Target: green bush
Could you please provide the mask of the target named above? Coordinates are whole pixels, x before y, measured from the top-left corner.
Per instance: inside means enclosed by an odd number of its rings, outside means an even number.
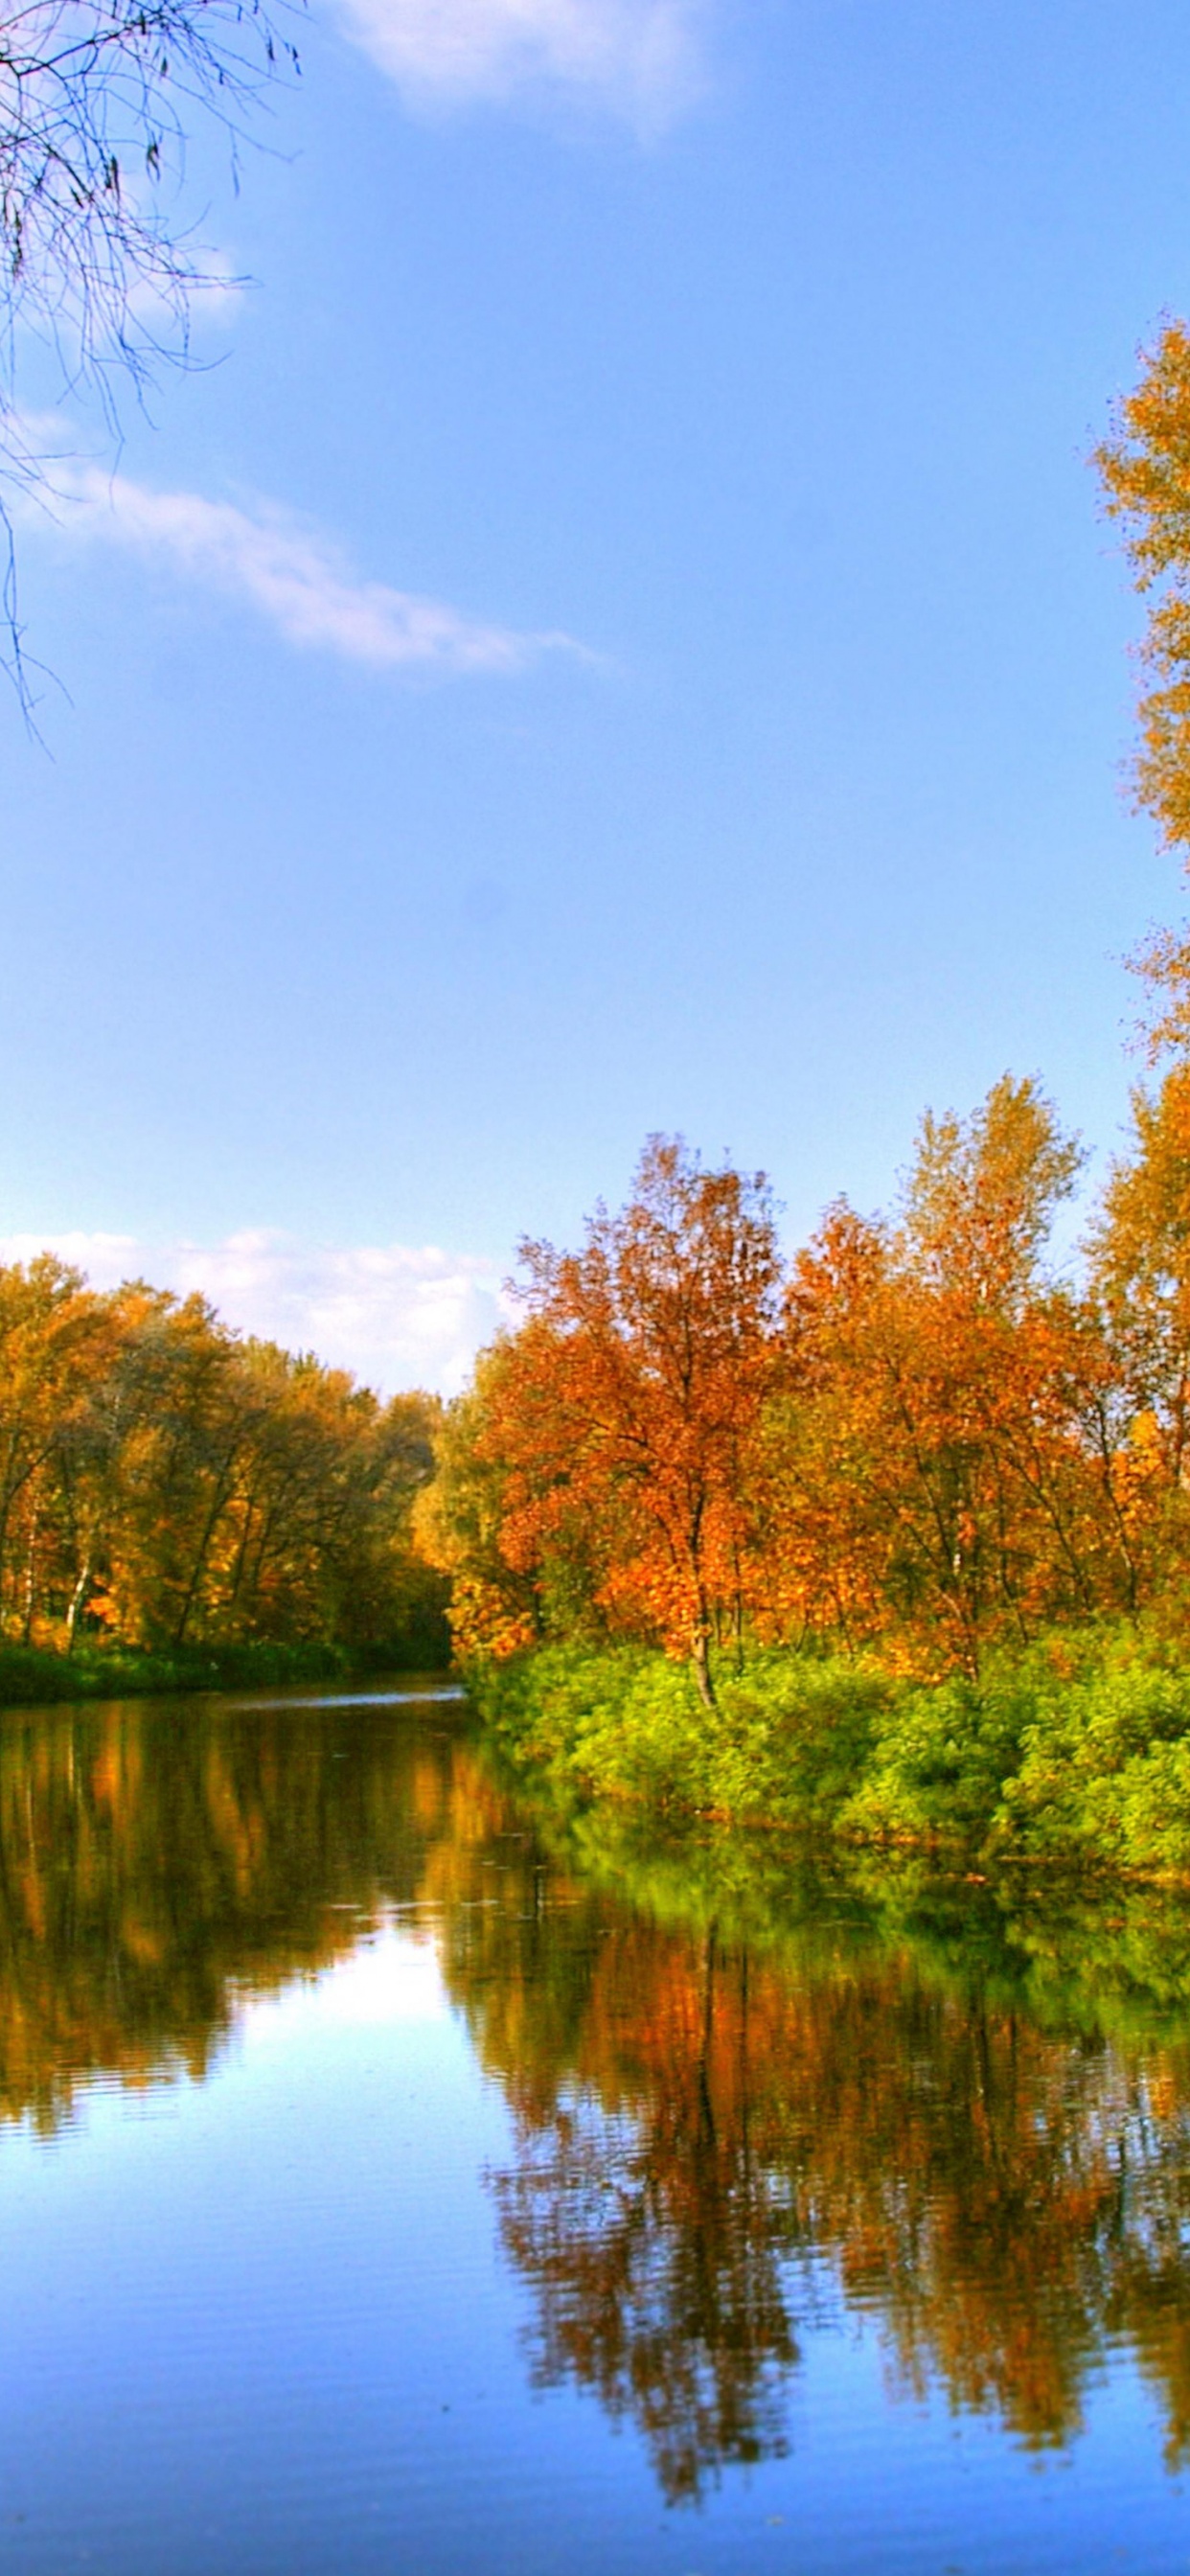
[[[836,1833],[852,1843],[951,1852],[970,1862],[1005,1855],[1166,1875],[1190,1874],[1190,1681],[1159,1638],[1100,1628],[996,1660],[977,1683],[955,1675],[932,1684],[891,1675],[874,1662],[785,1650],[755,1655],[738,1676],[721,1676],[716,1711],[705,1709],[685,1668],[649,1650],[551,1647],[467,1675],[472,1695],[499,1743],[521,1770],[535,1772],[572,1797],[610,1796],[664,1809]]]
[[[1088,1853],[1135,1869],[1190,1870],[1190,1675],[1132,1639],[1107,1639],[1098,1662],[1065,1677],[1051,1672],[1037,1689],[1029,1723],[1024,1727],[1020,1764],[1005,1782],[995,1821],[996,1836],[1031,1850]]]

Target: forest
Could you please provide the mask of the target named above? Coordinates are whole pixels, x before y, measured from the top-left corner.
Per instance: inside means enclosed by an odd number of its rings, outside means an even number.
[[[227,1671],[228,1650],[255,1648],[262,1669],[301,1670],[303,1649],[325,1668],[365,1660],[441,1662],[447,1650],[442,1583],[415,1550],[410,1529],[415,1495],[431,1472],[438,1408],[430,1397],[401,1395],[386,1404],[343,1372],[233,1333],[198,1296],[180,1300],[136,1281],[102,1295],[53,1255],[0,1268],[0,1683],[7,1698],[40,1696],[46,1688],[135,1687],[140,1656],[149,1678],[169,1684]]]

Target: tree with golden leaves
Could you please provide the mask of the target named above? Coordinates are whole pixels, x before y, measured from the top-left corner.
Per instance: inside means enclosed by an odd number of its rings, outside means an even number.
[[[441,1652],[443,1584],[412,1544],[414,1499],[431,1474],[440,1405],[416,1392],[384,1402],[345,1373],[231,1332],[199,1296],[182,1301],[137,1281],[100,1296],[48,1254],[29,1264],[0,1265],[0,1642],[70,1648],[101,1631],[122,1644],[155,1648],[310,1638],[370,1646],[420,1634]]]
[[[1105,1599],[1129,1598],[1130,1573],[1099,1421],[1112,1363],[1092,1312],[1046,1278],[1041,1259],[1055,1210],[1072,1187],[1081,1157],[1035,1084],[1003,1076],[971,1119],[926,1115],[897,1224],[863,1219],[842,1204],[830,1211],[817,1239],[794,1260],[787,1294],[784,1384],[769,1426],[766,1465],[772,1501],[769,1552],[775,1629],[836,1628],[850,1645],[871,1641],[927,1670],[954,1660],[974,1675],[986,1645],[1005,1635],[1024,1643],[1046,1617],[1089,1614]]]
[[[1143,651],[1146,685],[1140,703],[1141,744],[1136,765],[1137,799],[1154,816],[1165,844],[1190,855],[1190,329],[1173,318],[1163,325],[1152,348],[1143,353],[1141,381],[1117,406],[1111,432],[1094,453],[1110,517],[1121,523],[1128,557],[1138,589],[1152,600]]]

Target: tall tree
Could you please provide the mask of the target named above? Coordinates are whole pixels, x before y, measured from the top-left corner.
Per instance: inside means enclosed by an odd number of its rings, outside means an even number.
[[[1041,1617],[1090,1610],[1111,1585],[1128,1586],[1109,1474],[1085,1423],[1101,1390],[1106,1356],[1092,1316],[1044,1275],[1046,1234],[1082,1159],[1035,1085],[1004,1076],[971,1119],[925,1117],[897,1224],[867,1223],[843,1206],[831,1211],[819,1237],[794,1263],[788,1291],[785,1381],[768,1442],[778,1625],[791,1609],[813,1624],[837,1624],[854,1643],[877,1635],[929,1664],[954,1658],[974,1673],[985,1644],[1004,1631],[1026,1638]]]
[[[527,1320],[495,1433],[522,1482],[506,1514],[502,1543],[512,1563],[563,1519],[594,1524],[605,1561],[597,1582],[600,1600],[689,1659],[705,1704],[714,1704],[713,1647],[724,1621],[738,1629],[743,1604],[750,1507],[747,1449],[763,1400],[775,1328],[779,1262],[771,1204],[763,1175],[704,1169],[680,1141],[654,1137],[645,1148],[627,1205],[615,1216],[600,1205],[577,1252],[564,1254],[545,1242],[524,1242]]]
[[[52,1469],[68,1425],[76,1423],[85,1401],[99,1342],[99,1303],[87,1290],[80,1274],[46,1253],[28,1264],[0,1267],[0,1636],[16,1627],[27,1637],[31,1632],[37,1580],[38,1537],[44,1520]]]
[[[1149,1561],[1148,1582],[1168,1580],[1175,1563],[1184,1563],[1190,1532],[1185,1493],[1190,1467],[1190,1063],[1179,1059],[1168,1070],[1154,1093],[1139,1087],[1132,1098],[1133,1131],[1129,1149],[1112,1167],[1090,1245],[1092,1276],[1104,1309],[1126,1403],[1126,1418],[1118,1444],[1116,1479],[1123,1508]]]

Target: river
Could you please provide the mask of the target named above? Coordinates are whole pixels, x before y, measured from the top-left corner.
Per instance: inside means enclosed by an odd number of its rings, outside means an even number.
[[[517,1795],[492,1772],[455,1694],[410,1684],[4,1714],[0,1731],[0,2567],[51,2576],[79,2567],[129,2576],[685,2576],[887,2576],[1187,2569],[1190,2553],[1190,1906],[1187,1898],[945,1878],[906,1862],[827,1864],[776,1839],[667,1834],[619,1811],[566,1820]]]

